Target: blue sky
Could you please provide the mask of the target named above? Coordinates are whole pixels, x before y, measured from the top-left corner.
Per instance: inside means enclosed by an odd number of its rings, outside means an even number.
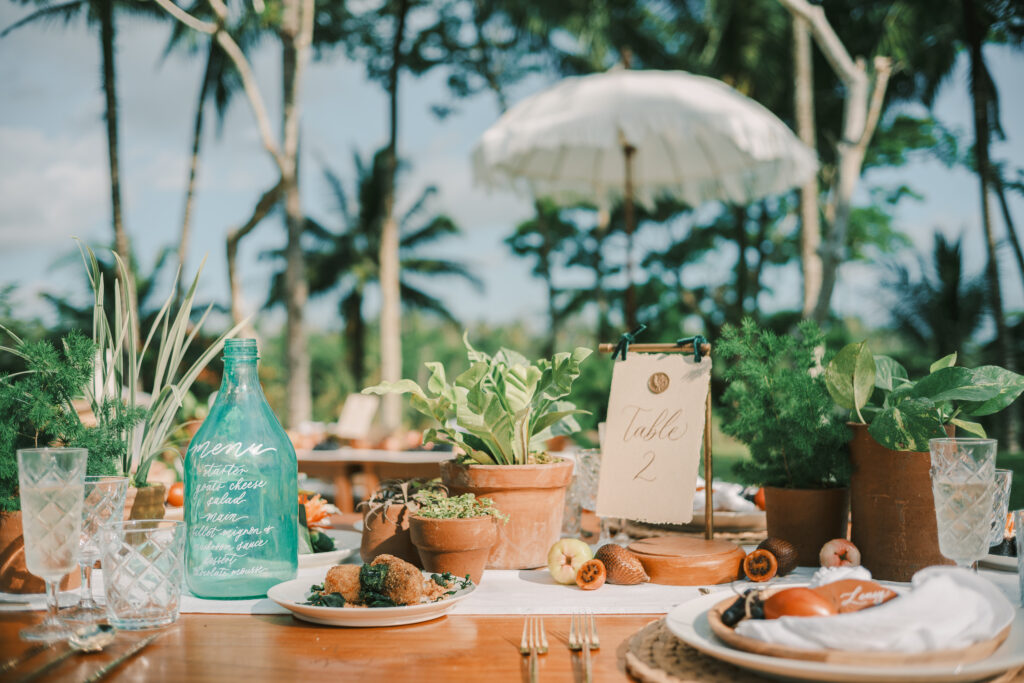
[[[72,235],[106,243],[111,236],[98,38],[81,22],[24,28],[0,41],[0,283],[21,283],[20,302],[26,312],[45,313],[37,292],[83,293],[81,272],[75,263],[60,265],[60,259],[74,250]],[[400,121],[400,154],[412,164],[400,187],[399,204],[408,205],[428,183],[440,188],[432,207],[451,214],[465,234],[448,244],[451,256],[465,261],[488,285],[483,296],[454,281],[433,288],[463,320],[523,320],[540,328],[544,321],[543,287],[529,276],[530,263],[512,258],[501,241],[514,225],[531,214],[531,202],[510,193],[488,192],[473,186],[469,158],[472,145],[498,115],[493,98],[486,95],[458,103],[458,113],[439,122],[428,107],[448,97],[441,73],[418,79],[404,77]],[[168,27],[129,17],[119,21],[118,65],[126,226],[144,263],[150,263],[161,246],[176,243],[180,227],[194,104],[201,75],[201,57],[163,56]],[[329,225],[338,225],[319,166],[323,160],[351,182],[353,149],[367,156],[386,139],[386,99],[378,86],[365,79],[363,69],[338,53],[310,66],[303,99],[303,203],[306,210]],[[229,228],[245,220],[260,192],[271,184],[275,172],[262,149],[246,102],[240,95],[231,107],[220,136],[206,138],[189,260],[193,268],[208,253],[200,294],[207,300],[227,301],[224,237]],[[867,184],[909,184],[926,196],[923,202],[904,202],[898,213],[898,224],[920,249],[928,249],[935,229],[951,235],[963,232],[969,267],[978,272],[985,264],[976,179],[962,169],[949,170],[933,160],[918,160],[905,167],[869,174]],[[987,52],[1002,98],[1003,123],[1009,140],[995,147],[995,157],[1024,167],[1024,89],[1020,88],[1024,56],[999,47]],[[877,294],[878,269],[857,263],[844,267],[834,304],[838,310],[882,323],[889,303]],[[270,265],[256,260],[261,251],[282,245],[285,235],[279,220],[265,221],[242,247],[242,274],[249,310],[257,310],[265,295]],[[941,91],[935,112],[945,124],[969,133],[971,118],[963,63]],[[269,40],[254,61],[274,121],[279,101],[279,52]],[[799,273],[792,269],[772,273],[768,282],[780,293],[761,303],[770,308],[795,307],[799,296]],[[1007,309],[1024,309],[1024,290],[1008,247],[1000,252]],[[338,327],[333,301],[313,304],[313,325]],[[0,8],[0,26],[7,26],[25,14],[24,9],[5,2]],[[536,78],[513,90],[513,100],[545,87],[548,80]],[[641,232],[641,245],[659,246],[666,237],[658,231]],[[690,278],[714,278],[717,265],[710,263],[689,273]],[[1024,225],[1024,201],[1015,197],[1013,207],[1018,223]],[[1005,232],[996,212],[997,235]]]

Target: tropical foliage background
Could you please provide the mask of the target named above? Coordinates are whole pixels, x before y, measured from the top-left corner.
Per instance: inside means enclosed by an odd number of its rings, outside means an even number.
[[[439,202],[437,188],[412,179],[403,150],[409,125],[409,89],[430,73],[444,84],[414,116],[456,121],[460,109],[486,99],[497,116],[524,94],[561,78],[625,65],[638,69],[680,69],[721,79],[769,108],[816,148],[822,163],[818,183],[747,206],[690,206],[663,202],[639,215],[638,315],[648,341],[698,335],[718,339],[723,325],[747,316],[780,332],[792,331],[803,317],[823,323],[832,347],[861,337],[914,371],[955,350],[967,365],[992,363],[1020,371],[1024,365],[1024,305],[1012,295],[1024,284],[1024,259],[1014,206],[1024,194],[1024,161],[998,156],[1007,116],[999,93],[1020,83],[995,81],[990,68],[992,49],[1017,55],[1024,46],[1024,3],[1019,0],[830,0],[819,4],[842,44],[872,82],[888,81],[877,101],[878,126],[864,144],[859,184],[843,230],[837,230],[835,179],[842,171],[844,109],[849,89],[793,7],[809,5],[799,0],[371,0],[194,0],[15,0],[4,7],[1,43],[34,25],[50,24],[44,38],[57,44],[64,32],[87,32],[98,44],[111,226],[98,242],[130,257],[143,324],[176,267],[194,271],[194,230],[207,178],[202,165],[230,107],[245,107],[250,145],[262,149],[273,176],[267,185],[249,187],[251,208],[220,225],[229,278],[215,298],[227,324],[248,317],[263,346],[263,376],[270,401],[286,424],[335,419],[346,396],[371,382],[405,376],[424,381],[423,360],[460,364],[462,329],[482,348],[509,346],[533,355],[615,339],[623,330],[622,209],[614,207],[604,230],[593,206],[559,208],[539,199],[526,220],[509,220],[501,248],[507,259],[522,259],[544,294],[535,304],[544,326],[460,319],[458,300],[498,296],[482,289],[482,273],[465,259],[466,237],[475,225],[460,225]],[[132,248],[144,226],[128,224],[122,210],[125,176],[118,46],[127,32],[156,23],[164,28],[167,54],[201,64],[193,104],[180,224],[156,256]],[[308,64],[359,65],[367,81],[379,86],[379,102],[353,104],[385,111],[385,138],[368,147],[366,135],[352,131],[352,151],[326,153],[304,135],[303,114],[317,106],[317,92],[307,89]],[[953,238],[937,230],[928,248],[916,247],[898,220],[900,206],[929,201],[928,188],[901,170],[922,157],[971,172],[975,185],[962,188],[964,201],[976,205],[977,222]],[[16,281],[0,288],[0,322],[28,339],[52,338],[89,320],[69,269],[60,270],[65,281],[28,307]],[[866,321],[834,313],[833,290],[852,280],[891,310]],[[273,269],[247,306],[243,273],[252,266],[242,245],[257,231],[276,234],[278,248],[262,250],[258,258]],[[610,375],[610,361],[594,357],[586,366],[578,400],[600,420]],[[1024,402],[987,425],[1010,453],[1021,449]],[[971,126],[951,126],[934,106],[941,91],[955,88],[970,105]],[[382,410],[382,434],[417,421],[392,405]],[[779,308],[780,287],[801,287],[802,305]],[[964,245],[984,245],[984,264],[970,266]],[[214,372],[195,388],[197,406],[217,384]],[[308,205],[313,184],[327,205]],[[967,68],[966,82],[950,78],[957,68]],[[54,261],[73,248],[52,246]],[[17,221],[3,222],[0,231],[18,231]]]

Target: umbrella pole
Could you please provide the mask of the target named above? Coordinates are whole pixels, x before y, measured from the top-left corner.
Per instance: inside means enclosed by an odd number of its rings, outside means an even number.
[[[625,166],[623,207],[627,240],[627,261],[626,266],[627,284],[625,314],[627,329],[634,329],[637,324],[637,308],[634,284],[634,272],[633,236],[635,229],[636,216],[635,216],[633,178],[633,157],[637,148],[624,143],[623,148],[624,162]]]

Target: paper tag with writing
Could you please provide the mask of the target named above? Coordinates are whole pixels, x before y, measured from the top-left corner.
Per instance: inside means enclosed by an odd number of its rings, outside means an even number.
[[[691,519],[705,420],[706,401],[710,383],[711,359],[705,356],[699,363],[693,357],[680,354],[653,354],[631,353],[626,360],[617,362],[614,367],[606,428],[602,446],[601,471],[596,513],[603,517],[619,517],[654,523],[687,523]]]

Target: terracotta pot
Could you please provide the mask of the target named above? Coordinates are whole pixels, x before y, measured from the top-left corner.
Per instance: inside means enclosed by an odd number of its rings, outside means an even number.
[[[797,548],[799,566],[819,567],[819,554],[823,545],[831,539],[847,537],[849,514],[849,488],[817,489],[790,489],[765,486],[764,490],[767,522],[767,535],[789,541]]]
[[[412,541],[418,550],[424,569],[429,572],[441,573],[448,572],[458,577],[468,576],[474,583],[479,584],[490,553],[498,538],[497,528],[501,526],[494,517],[489,516],[461,519],[436,519],[411,515],[410,520],[410,530]]]
[[[0,513],[0,592],[23,594],[41,593],[45,592],[45,582],[28,571],[25,562],[24,541],[22,525],[22,513],[17,511]],[[60,590],[74,589],[80,587],[80,572],[78,567],[60,581]]]
[[[852,541],[860,550],[862,564],[870,570],[874,578],[880,580],[909,581],[913,574],[923,568],[937,564],[950,565],[955,564],[943,556],[939,549],[936,516],[930,476],[930,457],[929,452],[892,451],[879,444],[869,433],[866,425],[850,423],[852,438],[850,448],[852,466],[851,487]]]
[[[508,523],[498,525],[498,540],[491,552],[486,567],[490,569],[525,569],[546,566],[548,549],[560,538],[565,492],[571,478],[573,462],[560,458],[553,463],[536,465],[460,465],[451,460],[441,463],[442,480],[452,496],[470,492],[477,496],[490,498],[498,509],[509,517]]]
[[[381,554],[390,554],[407,561],[418,567],[422,567],[420,557],[410,535],[410,513],[405,505],[390,505],[386,509],[368,510],[364,513],[360,553],[364,562],[368,563]]]
[[[153,483],[143,487],[130,487],[128,496],[125,501],[128,507],[128,497],[132,500],[128,519],[163,519],[165,512],[166,486],[161,483]]]

